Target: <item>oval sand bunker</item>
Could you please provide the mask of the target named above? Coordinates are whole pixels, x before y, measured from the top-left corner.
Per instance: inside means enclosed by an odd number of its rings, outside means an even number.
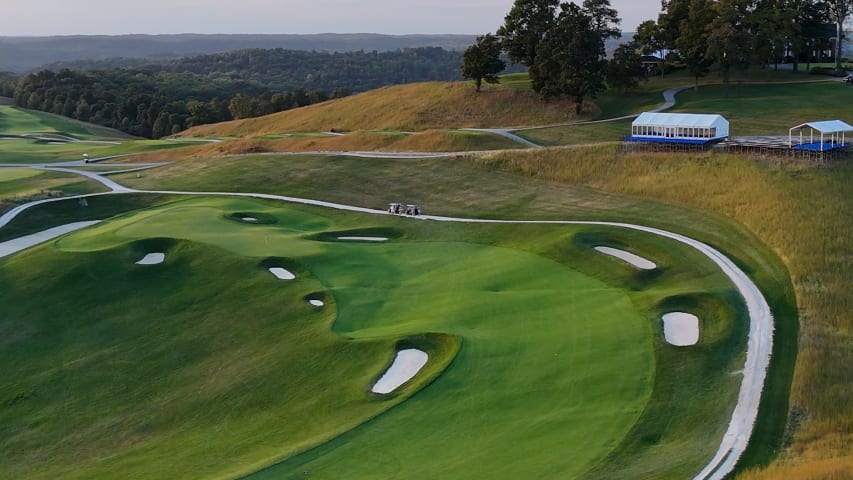
[[[337,240],[352,241],[359,241],[380,242],[384,242],[389,239],[385,237],[379,237],[357,236],[340,236]]]
[[[160,252],[153,253],[149,253],[135,264],[139,265],[153,265],[163,263],[165,259],[165,254]]]
[[[309,299],[309,304],[315,307],[322,307],[324,306],[324,302],[320,300],[315,299],[311,299],[310,301]]]
[[[597,246],[593,248],[598,252],[618,258],[641,270],[652,270],[657,267],[655,263],[642,257],[626,251],[604,246]]]
[[[392,392],[411,379],[421,370],[428,360],[428,356],[425,352],[415,349],[405,349],[397,352],[394,362],[372,388],[372,393],[387,394]]]
[[[258,221],[257,218],[251,217],[242,217],[241,220],[245,222],[252,223],[254,223]]]
[[[268,269],[275,277],[281,280],[292,280],[296,278],[294,274],[283,268],[279,267],[272,267]]]
[[[699,339],[699,319],[694,315],[682,312],[672,312],[663,315],[665,341],[676,346],[691,346],[697,344]]]

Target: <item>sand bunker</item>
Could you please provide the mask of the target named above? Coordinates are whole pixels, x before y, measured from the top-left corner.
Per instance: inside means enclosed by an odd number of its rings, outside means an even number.
[[[268,270],[280,280],[292,280],[296,278],[294,274],[283,268],[279,267],[273,267]]]
[[[689,346],[697,344],[699,339],[699,319],[694,315],[682,312],[672,312],[663,315],[662,319],[664,323],[664,333],[666,341],[671,344],[677,346]]]
[[[242,217],[241,220],[245,222],[253,223],[258,221],[257,218],[251,217]]]
[[[389,239],[385,237],[378,237],[356,236],[339,236],[337,240],[354,241],[364,241],[379,242],[383,242]]]
[[[161,252],[157,252],[153,253],[149,253],[135,264],[139,265],[153,265],[163,263],[165,259],[165,254]]]
[[[652,270],[657,267],[655,263],[632,253],[626,251],[604,246],[597,246],[593,248],[598,252],[618,258],[641,270]]]
[[[312,299],[310,301],[309,299],[309,304],[315,307],[320,307],[324,306],[324,302],[320,300]]]
[[[398,351],[394,361],[390,367],[376,383],[371,390],[374,393],[383,394],[387,394],[392,392],[415,376],[427,362],[428,356],[425,352],[415,349],[407,349]]]

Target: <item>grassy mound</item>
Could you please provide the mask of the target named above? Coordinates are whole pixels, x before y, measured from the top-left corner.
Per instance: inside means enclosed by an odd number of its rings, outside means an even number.
[[[498,86],[486,88],[478,95],[470,83],[421,83],[387,87],[345,98],[262,117],[196,127],[183,132],[180,136],[201,137],[232,136],[254,136],[292,132],[383,130],[400,130],[419,131],[433,129],[475,127],[495,127],[566,122],[574,119],[574,109],[571,103],[564,101],[543,102],[537,94]]]

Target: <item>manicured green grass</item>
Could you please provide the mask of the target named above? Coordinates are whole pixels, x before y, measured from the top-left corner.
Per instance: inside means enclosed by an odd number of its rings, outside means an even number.
[[[680,182],[689,179],[706,188],[701,179],[713,174],[729,179],[726,184],[758,178],[751,162],[721,161],[710,163],[703,159],[675,158],[665,161],[647,156],[618,156],[615,147],[595,147],[575,150],[509,154],[466,161],[426,160],[406,161],[407,169],[398,169],[396,161],[377,159],[368,160],[328,157],[248,157],[236,162],[227,159],[173,164],[140,180],[128,177],[121,180],[142,188],[164,185],[171,189],[240,191],[262,183],[265,192],[317,198],[380,208],[391,198],[408,198],[424,204],[428,213],[505,218],[575,218],[629,221],[671,229],[699,238],[723,250],[756,277],[765,292],[772,292],[770,300],[777,318],[778,349],[766,406],[756,434],[765,437],[764,448],[754,461],[765,462],[778,448],[784,426],[793,362],[796,358],[797,313],[786,268],[754,235],[722,214],[733,215],[729,209],[720,211],[717,203],[711,208],[721,216],[639,199],[662,191],[677,194],[680,204],[698,201],[689,192],[703,191],[695,185],[689,191],[683,189]],[[702,200],[728,204],[755,192],[744,187],[735,196],[707,193]],[[657,461],[667,464],[666,457],[684,455],[676,441],[665,448],[655,447]],[[612,189],[614,185],[631,186],[631,197],[595,193],[590,187]],[[689,387],[668,390],[673,394],[688,395],[699,390]],[[569,174],[576,186],[569,187],[553,184]],[[692,397],[693,404],[708,404]],[[667,416],[650,410],[649,415]],[[661,393],[668,388],[662,383]]]
[[[83,154],[87,153],[92,158],[148,152],[197,145],[197,142],[181,142],[161,140],[120,140],[121,144],[79,142],[51,145],[40,141],[15,139],[6,139],[0,138],[0,163],[14,163],[18,164],[63,162],[68,161],[78,161],[83,159]]]
[[[682,92],[678,97],[678,104],[672,111],[723,114],[730,122],[730,135],[750,135],[754,134],[787,135],[789,128],[809,121],[839,119],[853,123],[853,113],[850,108],[853,97],[853,86],[835,82],[824,83],[769,85],[740,85],[703,87],[696,91],[690,90]]]
[[[0,168],[0,215],[17,205],[38,199],[68,195],[102,192],[107,190],[103,185],[90,179],[69,173],[44,171],[19,168]]]
[[[102,138],[115,138],[126,139],[132,137],[119,131],[75,120],[52,114],[10,106],[0,105],[0,134],[12,135],[17,134],[34,134],[38,133],[47,134],[63,134],[81,139]]]
[[[0,183],[12,182],[23,179],[35,177],[44,174],[44,172],[38,170],[22,168],[8,168],[4,169],[0,169]]]
[[[619,141],[630,133],[631,119],[599,123],[523,130],[515,131],[514,133],[537,144],[545,146],[574,145],[586,145],[597,143]]]
[[[17,332],[0,352],[0,362],[17,366],[0,390],[7,406],[0,410],[5,456],[14,476],[84,478],[124,475],[138,478],[230,476],[249,472],[277,459],[291,458],[275,470],[302,475],[303,470],[332,468],[344,476],[440,475],[467,479],[473,470],[501,479],[519,475],[579,475],[614,449],[643,410],[654,376],[651,344],[661,331],[645,309],[675,294],[699,290],[721,294],[729,288],[707,260],[662,240],[625,237],[599,229],[587,234],[584,227],[533,227],[522,234],[518,227],[437,224],[251,201],[208,198],[184,201],[122,217],[4,261],[0,277],[16,281],[0,294],[0,304],[11,305],[0,329]],[[432,349],[437,366],[389,401],[365,394],[371,382],[385,367],[399,341]],[[610,257],[592,254],[578,235],[606,235],[637,243],[637,250],[662,262],[663,276],[642,278]],[[374,228],[398,234],[385,245],[312,240],[312,234],[333,231],[356,233]],[[279,282],[264,270],[262,259],[276,259],[299,276],[293,283]],[[277,222],[250,226],[227,217],[230,211],[272,216]],[[168,259],[162,266],[140,267],[132,262],[151,251],[165,251]],[[307,307],[305,297],[321,295],[329,303],[321,312]],[[646,284],[642,293],[630,293],[619,286],[626,278]],[[582,270],[604,272],[604,283],[570,268],[579,258]],[[423,386],[418,395],[366,423]],[[389,463],[363,462],[378,455],[399,460]],[[53,292],[48,303],[40,300],[41,291]],[[455,359],[454,337],[463,341]],[[319,443],[322,448],[291,456]],[[452,360],[446,372],[429,383]]]
[[[848,104],[853,100],[853,89],[848,85],[830,82],[813,83],[772,84],[762,85],[740,84],[704,86],[697,90],[688,89],[678,94],[673,112],[702,113],[720,113],[730,121],[730,134],[735,135],[787,135],[789,128],[809,121],[832,119],[853,120]],[[630,119],[611,122],[522,130],[515,133],[536,143],[547,146],[587,144],[601,142],[619,141],[630,133]],[[630,108],[621,110],[608,108],[610,100],[619,105],[618,97],[602,97],[602,111],[614,116],[630,113],[639,113],[645,109],[628,94],[621,105]],[[662,104],[662,99],[656,103],[650,105]]]

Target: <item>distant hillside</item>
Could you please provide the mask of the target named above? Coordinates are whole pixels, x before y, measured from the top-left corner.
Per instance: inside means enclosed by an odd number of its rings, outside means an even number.
[[[118,68],[137,70],[151,77],[165,73],[179,75],[191,74],[207,83],[215,78],[217,82],[238,81],[246,82],[252,87],[242,91],[246,94],[256,94],[263,91],[290,91],[298,88],[331,92],[338,87],[354,92],[360,92],[388,85],[417,82],[461,80],[460,67],[462,60],[461,52],[434,47],[423,47],[384,52],[330,52],[275,49],[247,49],[160,61],[126,58],[55,63],[44,67],[57,73],[64,68],[75,70],[100,70],[111,71]]]
[[[485,88],[481,94],[476,93],[471,83],[451,82],[447,83],[423,83],[386,87],[349,97],[261,117],[196,127],[184,132],[179,136],[233,136],[246,137],[293,132],[379,130],[401,130],[420,131],[429,129],[516,126],[567,122],[575,119],[573,104],[566,100],[543,101],[537,94],[498,86]]]
[[[461,50],[473,43],[475,35],[398,35],[360,34],[272,35],[212,35],[185,34],[179,35],[68,36],[54,37],[0,37],[0,71],[26,72],[47,64],[63,61],[88,60],[121,57],[157,57],[161,59],[253,48],[280,48],[296,50],[336,52],[355,51],[391,51],[400,49],[433,46],[453,50]]]
[[[136,136],[157,138],[179,132],[191,126],[270,114],[392,84],[428,81],[460,80],[460,53],[436,47],[425,47],[386,52],[311,52],[277,49],[253,49],[192,57],[129,69],[116,68],[97,70],[41,70],[16,80],[0,75],[0,95],[13,96],[17,106],[54,113],[122,130]]]

